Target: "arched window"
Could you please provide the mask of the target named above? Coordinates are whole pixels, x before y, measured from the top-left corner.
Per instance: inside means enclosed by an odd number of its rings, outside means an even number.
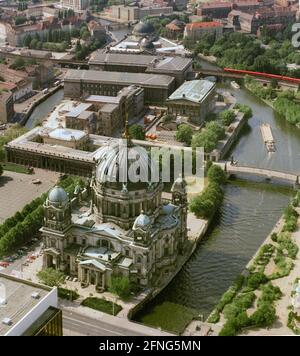
[[[109,245],[109,244],[107,240],[102,240],[102,247],[107,247],[108,249]]]

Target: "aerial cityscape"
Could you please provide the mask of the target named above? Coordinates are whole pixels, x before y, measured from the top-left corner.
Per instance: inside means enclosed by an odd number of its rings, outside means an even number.
[[[300,2],[295,0],[61,0],[0,0],[0,336],[144,336],[148,337],[257,336],[300,335]],[[118,344],[103,344],[99,350],[117,350]],[[199,344],[190,344],[195,352]]]

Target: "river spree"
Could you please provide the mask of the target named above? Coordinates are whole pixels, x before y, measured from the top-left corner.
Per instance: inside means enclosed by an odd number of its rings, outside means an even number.
[[[143,321],[143,316],[154,311],[155,307],[166,302],[178,303],[197,310],[201,314],[207,317],[222,295],[232,283],[237,275],[241,273],[248,262],[269,233],[281,215],[283,207],[287,205],[291,195],[291,191],[287,189],[275,189],[267,185],[259,185],[251,183],[234,182],[226,186],[225,198],[219,213],[205,239],[199,245],[194,254],[170,285],[157,297],[137,316],[137,321]]]
[[[270,184],[233,182],[227,185],[225,192],[225,198],[218,215],[206,236],[205,240],[200,244],[192,257],[169,286],[157,297],[136,317],[138,321],[142,321],[145,314],[155,312],[155,307],[166,302],[172,302],[196,309],[201,314],[207,317],[222,295],[232,283],[237,275],[241,273],[246,265],[270,232],[282,213],[284,208],[288,203],[293,193],[291,190]],[[278,116],[272,109],[245,89],[233,90],[228,83],[219,86],[228,90],[236,97],[237,101],[249,105],[253,110],[253,115],[238,142],[232,150],[232,155],[241,164],[300,173],[300,130],[289,124],[283,118]],[[261,122],[268,122],[271,126],[276,142],[277,151],[271,155],[267,152],[261,136],[260,127]]]
[[[237,145],[233,150],[233,154],[240,164],[244,164],[264,168],[271,168],[275,170],[289,171],[296,173],[300,173],[300,129],[290,124],[283,118],[274,112],[273,109],[244,89],[233,91],[236,97],[238,102],[244,103],[250,106],[253,110],[253,117],[249,122],[250,129],[242,136]],[[276,152],[269,154],[262,142],[262,138],[260,130],[260,125],[264,122],[269,123],[272,129],[276,147]]]

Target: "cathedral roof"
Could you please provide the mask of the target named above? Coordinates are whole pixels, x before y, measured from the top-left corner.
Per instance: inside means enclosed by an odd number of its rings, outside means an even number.
[[[102,271],[105,271],[106,269],[105,265],[104,265],[101,263],[93,259],[89,260],[85,260],[80,262],[79,264],[82,265],[91,265],[98,269]]]
[[[56,205],[65,205],[68,203],[69,199],[68,195],[64,189],[60,187],[56,186],[52,189],[51,189],[48,195],[48,201],[53,204]]]
[[[150,224],[151,226],[151,220],[148,215],[147,215],[143,212],[141,212],[141,213],[136,219],[133,226],[134,229],[139,228],[143,229],[143,230],[147,229]]]
[[[128,140],[124,139],[120,143],[116,145],[103,147],[100,155],[96,172],[96,178],[99,183],[113,182],[122,183],[131,183],[137,186],[143,183],[147,183],[150,179],[150,173],[156,172],[156,166],[152,162],[146,149],[140,146],[128,145]],[[140,171],[137,178],[141,177],[139,182],[133,183],[130,175],[131,169],[131,165],[135,165],[139,167]]]
[[[152,24],[148,22],[146,22],[140,21],[139,23],[134,26],[133,30],[133,34],[139,36],[153,35],[155,32],[155,30]]]
[[[155,47],[152,41],[146,37],[142,39],[140,43],[140,47],[143,49],[147,50],[151,50],[155,49]]]
[[[181,177],[179,177],[175,180],[171,189],[171,192],[176,192],[174,191],[181,192],[185,192],[187,183],[186,184],[186,180],[180,176]]]

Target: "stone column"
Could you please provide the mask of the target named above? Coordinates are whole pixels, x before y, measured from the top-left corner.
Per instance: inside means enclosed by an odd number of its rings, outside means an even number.
[[[103,272],[102,275],[102,288],[105,288],[105,272]]]

